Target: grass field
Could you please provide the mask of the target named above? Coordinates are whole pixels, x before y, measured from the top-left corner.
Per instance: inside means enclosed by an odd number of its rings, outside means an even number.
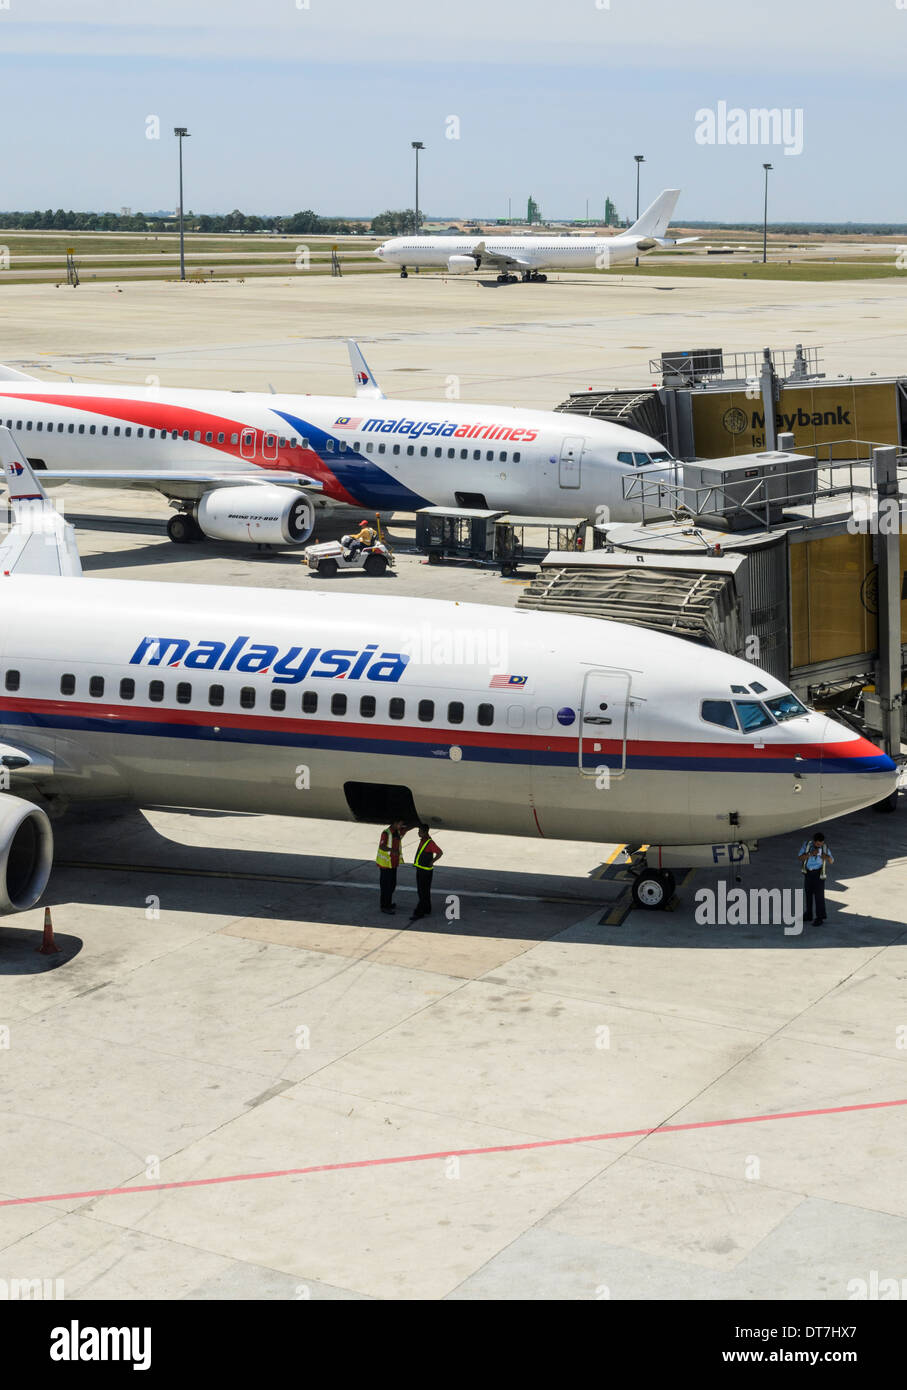
[[[638,267],[617,267],[618,273],[630,275],[693,277],[798,281],[847,281],[907,277],[907,270],[898,270],[892,262],[887,264],[872,264],[845,262],[770,262],[766,264],[741,261],[733,264],[717,263],[711,258],[697,257],[695,263],[643,263]]]

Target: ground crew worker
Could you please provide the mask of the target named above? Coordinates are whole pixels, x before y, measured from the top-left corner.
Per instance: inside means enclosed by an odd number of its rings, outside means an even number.
[[[418,902],[410,920],[417,920],[424,916],[431,914],[431,892],[432,876],[434,865],[443,853],[431,837],[430,827],[424,823],[419,825],[419,844],[414,857],[418,895]]]
[[[395,912],[393,897],[396,885],[397,873],[401,855],[401,838],[407,827],[403,821],[395,820],[381,834],[376,859],[379,870],[380,892],[380,910],[389,915]]]
[[[805,904],[804,923],[822,924],[826,919],[825,891],[826,865],[834,863],[834,859],[827,847],[824,834],[817,831],[801,848],[799,856],[804,876]]]
[[[370,527],[366,519],[362,519],[359,524],[360,530],[354,535],[343,538],[348,544],[348,559],[352,559],[362,548],[370,548],[374,543],[377,537],[376,531]]]

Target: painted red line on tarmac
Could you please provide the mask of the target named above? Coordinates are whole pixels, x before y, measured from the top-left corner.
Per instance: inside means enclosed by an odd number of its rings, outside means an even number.
[[[303,1167],[123,1187],[105,1188],[0,1200],[1,1207],[189,1188],[419,1162],[456,1157],[492,1155],[619,1139],[773,1121],[859,1112],[907,1105],[907,1098],[895,1100],[686,1123],[513,1144],[456,1149],[307,1166]]]

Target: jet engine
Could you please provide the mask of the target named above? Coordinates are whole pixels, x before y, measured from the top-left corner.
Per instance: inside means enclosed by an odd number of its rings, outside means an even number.
[[[291,489],[279,486],[252,485],[234,487],[224,486],[207,493],[199,501],[195,514],[199,527],[208,538],[223,541],[251,541],[266,544],[304,544],[311,536],[314,526],[314,507],[309,497]]]
[[[50,876],[53,858],[53,835],[48,817],[41,808],[23,799],[0,792],[0,913],[28,910],[42,897]]]
[[[482,258],[467,254],[453,254],[448,259],[448,269],[450,273],[457,274],[461,274],[478,270]]]

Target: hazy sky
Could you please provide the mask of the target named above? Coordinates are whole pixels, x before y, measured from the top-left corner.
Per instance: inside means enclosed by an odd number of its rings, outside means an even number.
[[[676,219],[760,220],[763,162],[772,161],[770,218],[907,221],[902,152],[906,113],[907,0],[443,0],[272,0],[156,0],[127,10],[109,0],[0,0],[0,44],[6,128],[2,208],[171,209],[177,202],[174,124],[186,125],[186,208],[287,213],[307,206],[326,214],[365,214],[413,204],[413,139],[424,140],[420,200],[426,215],[506,215],[508,196],[521,211],[531,193],[548,216],[584,216],[586,200],[599,216],[608,193],[623,214],[635,207],[635,153],[644,153],[642,204],[667,185],[683,188]],[[782,144],[732,142],[718,120],[715,144],[697,142],[722,101],[728,109],[779,108],[788,111],[789,146],[801,122],[803,152],[787,155]],[[160,120],[160,139],[146,138],[153,116]]]

